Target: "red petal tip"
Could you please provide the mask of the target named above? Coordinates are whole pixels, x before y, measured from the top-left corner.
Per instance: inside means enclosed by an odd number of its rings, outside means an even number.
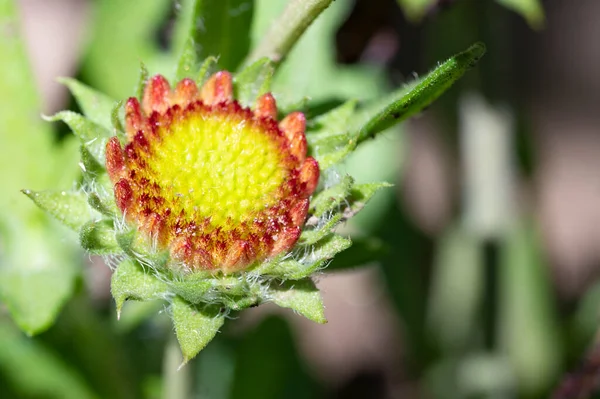
[[[291,153],[301,162],[306,158],[307,146],[305,135],[306,119],[303,113],[299,112],[293,112],[285,117],[280,123],[279,126],[289,141],[290,149]]]
[[[211,76],[207,82],[202,87],[200,96],[203,102],[209,105],[232,101],[233,97],[233,91],[232,78],[230,73],[226,71],[220,71]]]
[[[266,93],[259,98],[256,105],[255,110],[255,115],[260,118],[270,118],[276,120],[277,116],[277,108],[275,99],[271,93]]]

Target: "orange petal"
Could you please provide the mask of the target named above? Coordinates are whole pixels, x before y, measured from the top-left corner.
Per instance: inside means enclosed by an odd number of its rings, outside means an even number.
[[[307,197],[311,195],[315,190],[318,184],[319,177],[320,173],[318,163],[314,158],[308,157],[304,162],[301,168],[299,173],[299,177],[301,182],[306,184],[306,188],[304,194]]]
[[[124,179],[120,179],[117,183],[116,182],[114,188],[115,200],[117,205],[124,214],[132,204],[134,199],[133,191],[130,185],[128,180]]]
[[[128,99],[125,105],[125,110],[126,132],[129,139],[133,138],[137,132],[143,129],[145,123],[145,119],[142,113],[139,101],[134,97]]]
[[[266,93],[260,97],[257,101],[254,113],[257,117],[262,118],[266,118],[277,119],[277,110],[276,101],[274,97],[273,97],[271,93]]]
[[[307,198],[296,203],[290,210],[290,214],[292,221],[295,226],[302,226],[305,222],[309,207],[309,201]]]
[[[207,82],[202,86],[200,97],[203,102],[208,105],[212,105],[225,102],[230,102],[233,98],[233,93],[232,78],[230,73],[226,71],[220,71],[211,76]]]
[[[301,233],[301,227],[291,227],[283,230],[279,234],[271,249],[270,256],[276,255],[289,250],[292,248],[299,238]]]
[[[120,143],[117,137],[113,135],[109,140],[106,145],[106,166],[108,174],[110,178],[113,183],[117,181],[121,178],[125,176],[125,164],[124,153]]]
[[[303,113],[299,112],[293,112],[285,117],[280,123],[279,126],[287,138],[290,144],[290,151],[301,163],[306,158],[307,146],[305,135],[306,119]]]
[[[146,115],[150,115],[154,110],[162,114],[169,106],[170,86],[168,81],[162,75],[155,75],[149,80],[145,89],[142,104],[143,111]]]
[[[178,83],[174,93],[173,102],[174,104],[178,104],[183,107],[192,101],[197,97],[198,93],[198,89],[195,82],[191,79],[185,78]]]

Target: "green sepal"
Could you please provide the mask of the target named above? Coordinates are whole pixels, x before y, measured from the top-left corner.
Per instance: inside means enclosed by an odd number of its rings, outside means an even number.
[[[140,65],[140,71],[136,88],[136,96],[140,102],[142,101],[145,88],[149,77],[149,73],[147,68],[143,62],[141,62]]]
[[[88,203],[91,207],[103,215],[111,217],[115,217],[117,214],[117,207],[113,197],[105,198],[101,198],[97,193],[93,192],[87,195]]]
[[[326,266],[327,262],[338,253],[348,248],[352,245],[352,240],[333,233],[329,233],[326,237],[307,249],[302,246],[297,247],[294,258],[283,260],[277,259],[269,263],[262,265],[255,270],[258,275],[262,274],[271,276],[281,280],[299,280],[307,277]]]
[[[247,286],[244,281],[235,277],[229,277],[225,276],[217,277],[212,277],[208,274],[203,272],[197,272],[186,276],[181,280],[176,280],[171,284],[171,288],[174,293],[180,296],[187,301],[194,304],[209,303],[218,303],[224,295],[237,296],[243,295],[248,291]]]
[[[391,187],[394,185],[384,182],[377,182],[375,183],[371,183],[359,184],[352,186],[347,202],[348,206],[344,210],[344,219],[349,219],[358,213],[379,189]]]
[[[313,282],[309,277],[304,279],[295,281],[287,281],[280,284],[272,283],[269,289],[269,299],[279,306],[291,309],[312,321],[322,324],[327,322],[324,312],[324,307],[320,292]]]
[[[476,65],[485,52],[485,45],[481,43],[476,43],[466,50],[452,57],[437,67],[423,78],[396,92],[398,97],[387,104],[355,115],[356,120],[366,120],[358,130],[357,140],[361,142],[390,127],[418,113],[428,106],[446,91],[461,77],[469,70]]]
[[[308,230],[304,230],[301,235],[300,239],[298,243],[300,245],[306,246],[314,244],[328,235],[336,226],[342,219],[343,216],[342,213],[335,213],[332,217],[328,219],[321,225],[317,225],[314,229]]]
[[[120,140],[126,139],[124,126],[122,121],[124,120],[124,110],[123,106],[124,102],[122,100],[117,102],[116,102],[112,110],[111,115],[111,121],[112,129],[110,133],[112,136],[116,135]]]
[[[213,56],[208,56],[203,62],[196,76],[196,82],[198,86],[202,86],[209,78],[213,74],[218,71],[218,59]]]
[[[117,310],[119,317],[123,305],[126,300],[148,301],[160,298],[166,298],[168,290],[168,285],[164,282],[160,280],[154,275],[146,272],[140,265],[140,264],[132,259],[124,259],[117,267],[111,278],[111,293],[116,303]]]
[[[43,191],[21,190],[26,195],[40,208],[55,218],[61,223],[75,231],[79,231],[89,220],[92,216],[92,211],[88,204],[86,194],[81,191]]]
[[[177,338],[184,358],[183,363],[186,363],[197,355],[214,337],[224,322],[225,316],[221,311],[220,307],[216,306],[198,306],[191,304],[177,295],[173,297],[171,307],[172,318]]]
[[[325,214],[325,213],[340,209],[342,204],[350,194],[351,189],[355,180],[351,176],[345,175],[340,182],[331,187],[325,189],[314,196],[311,201],[309,210],[312,215],[318,218]]]
[[[195,47],[195,43],[193,38],[189,37],[186,41],[184,45],[178,60],[177,66],[176,77],[177,81],[197,75],[197,66],[198,62],[197,57],[197,52]]]
[[[87,251],[94,254],[102,255],[119,254],[123,252],[116,240],[115,233],[112,220],[103,219],[98,221],[92,221],[85,224],[80,231],[80,245]]]
[[[99,163],[104,164],[105,160],[105,149],[108,139],[111,135],[111,129],[104,127],[77,113],[70,111],[62,111],[50,117],[44,117],[48,121],[62,121],[67,124],[72,131],[80,140],[82,144],[87,147],[89,151]]]
[[[106,95],[91,88],[72,78],[59,78],[58,81],[66,85],[74,97],[86,118],[98,125],[104,128],[110,132],[112,127],[111,115],[116,101]]]
[[[349,122],[355,110],[357,103],[355,100],[351,100],[316,118],[309,128],[306,137],[310,153],[319,163],[321,170],[325,170],[334,165],[340,162],[354,150],[358,143],[356,136],[356,132],[352,130]]]
[[[170,259],[169,251],[153,251],[144,237],[136,233],[135,228],[130,230],[120,231],[115,234],[116,243],[123,252],[142,263],[150,265],[157,270],[165,268]]]
[[[242,106],[248,107],[252,107],[255,103],[258,97],[270,91],[271,82],[274,72],[274,66],[271,60],[267,58],[263,58],[246,67],[237,74],[234,79],[234,88],[235,98],[239,101]]]

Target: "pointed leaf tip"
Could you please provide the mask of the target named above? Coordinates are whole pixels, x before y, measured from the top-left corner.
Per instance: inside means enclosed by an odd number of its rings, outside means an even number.
[[[165,297],[168,291],[168,287],[166,283],[160,280],[152,274],[146,273],[138,263],[130,259],[126,259],[119,264],[111,279],[111,293],[116,303],[118,319],[120,316],[122,307],[126,300],[148,301]]]
[[[184,359],[184,364],[196,356],[214,337],[224,322],[224,315],[220,312],[219,308],[210,306],[200,307],[192,305],[178,296],[174,296],[171,307],[172,317],[178,341],[180,345]]]
[[[378,101],[374,106],[370,106],[355,115],[353,119],[355,124],[361,126],[358,130],[357,140],[361,142],[390,127],[401,122],[418,113],[428,106],[445,92],[460,78],[469,70],[474,67],[485,53],[486,48],[483,43],[477,42],[466,50],[453,56],[441,64],[424,77],[398,90],[382,101]]]
[[[104,94],[95,90],[88,86],[74,79],[65,77],[57,78],[57,81],[67,86],[83,113],[88,119],[110,131],[112,128],[111,115],[116,101]]]
[[[36,191],[25,189],[20,191],[27,196],[40,208],[52,216],[67,227],[77,231],[91,218],[92,212],[87,201],[87,197],[83,191]]]

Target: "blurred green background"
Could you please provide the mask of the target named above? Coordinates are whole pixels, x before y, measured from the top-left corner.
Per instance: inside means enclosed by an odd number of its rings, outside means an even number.
[[[78,149],[64,125],[41,122],[40,115],[78,107],[55,78],[70,75],[118,99],[134,92],[141,60],[152,73],[169,73],[183,36],[173,19],[185,14],[190,2],[166,0],[0,0],[0,181],[3,193],[0,204],[0,398],[161,398],[180,388],[194,398],[548,398],[566,372],[576,369],[596,334],[600,293],[600,174],[599,51],[594,44],[599,32],[600,3],[592,0],[544,2],[545,19],[539,3],[532,0],[356,0],[337,0],[308,31],[279,70],[272,90],[287,99],[286,110],[308,98],[309,110],[317,114],[348,98],[375,99],[477,41],[485,42],[489,51],[478,66],[423,114],[367,143],[339,170],[363,182],[387,180],[396,186],[379,194],[357,218],[342,228],[356,239],[358,250],[350,250],[330,265],[357,263],[356,269],[323,273],[316,282],[323,292],[329,324],[320,326],[269,305],[252,309],[229,321],[214,341],[176,378],[165,345],[173,333],[162,303],[128,304],[118,322],[109,292],[110,270],[100,258],[86,256],[75,249],[74,238],[36,211],[19,189],[71,188],[77,177]],[[228,0],[233,13],[253,12],[249,44],[254,47],[286,3],[282,0],[256,0],[253,11],[244,0]],[[50,319],[35,327],[29,320],[16,320],[39,334],[30,339],[17,328],[8,310],[45,307]],[[37,290],[53,291],[54,301],[35,300]],[[377,254],[377,260],[361,266],[365,252]],[[11,290],[28,293],[15,301]],[[569,391],[557,397],[581,397]]]

